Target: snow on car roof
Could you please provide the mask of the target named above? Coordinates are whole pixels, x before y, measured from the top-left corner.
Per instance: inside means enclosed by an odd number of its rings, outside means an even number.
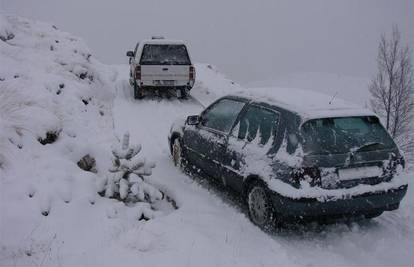
[[[375,113],[367,109],[338,98],[333,95],[329,95],[313,91],[293,88],[254,88],[245,90],[241,92],[241,95],[255,101],[265,102],[279,106],[285,109],[299,114],[305,120],[313,119],[317,118],[336,117],[361,116],[375,116]]]

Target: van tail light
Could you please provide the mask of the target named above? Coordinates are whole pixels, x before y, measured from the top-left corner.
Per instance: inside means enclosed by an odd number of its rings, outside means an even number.
[[[135,80],[141,80],[141,66],[139,65],[135,67]]]
[[[195,74],[196,75],[194,66],[192,64],[189,68],[189,80],[193,80],[194,82],[195,78]]]
[[[321,184],[321,171],[316,167],[303,167],[301,168],[293,169],[291,172],[291,179],[295,184],[299,185],[301,181],[307,181],[312,186],[320,186]]]

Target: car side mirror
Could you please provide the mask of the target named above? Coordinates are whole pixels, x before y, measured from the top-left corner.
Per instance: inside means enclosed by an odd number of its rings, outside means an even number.
[[[198,115],[194,115],[192,116],[188,116],[187,119],[187,125],[198,125],[201,121],[201,117]]]
[[[127,51],[126,56],[129,57],[134,57],[134,52],[132,51]]]

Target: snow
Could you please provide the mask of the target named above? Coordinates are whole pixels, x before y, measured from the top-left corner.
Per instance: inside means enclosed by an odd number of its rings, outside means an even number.
[[[337,98],[343,99],[359,105],[366,108],[369,104],[370,94],[368,88],[370,81],[370,77],[357,77],[340,74],[312,72],[301,72],[303,73],[280,74],[275,76],[270,79],[262,81],[254,81],[247,84],[247,88],[272,88],[276,87],[289,88],[299,88],[319,92]]]
[[[98,62],[80,39],[46,24],[0,14],[0,35],[6,29],[16,36],[12,39],[0,42],[0,150],[2,155],[0,169],[0,266],[7,266],[279,266],[411,266],[414,243],[414,194],[409,190],[398,211],[386,212],[381,217],[368,221],[321,226],[308,225],[302,228],[265,233],[253,225],[247,217],[244,209],[233,196],[202,179],[189,177],[174,166],[170,157],[167,136],[173,121],[182,120],[189,115],[199,114],[204,106],[221,96],[244,90],[208,64],[196,64],[197,81],[189,100],[148,98],[142,101],[134,101],[128,81],[128,66],[107,66]],[[118,200],[100,197],[96,192],[103,175],[111,165],[111,145],[121,139],[125,132],[129,132],[132,144],[142,144],[141,154],[157,165],[152,171],[151,184],[162,191],[177,203],[177,211],[162,207],[153,214],[145,214],[149,209],[147,202],[130,208]],[[75,163],[87,153],[96,158],[98,173],[84,172]],[[41,146],[37,139],[45,136],[47,131],[60,131],[57,142]],[[140,221],[142,213],[151,220]],[[410,171],[409,184],[413,185]]]

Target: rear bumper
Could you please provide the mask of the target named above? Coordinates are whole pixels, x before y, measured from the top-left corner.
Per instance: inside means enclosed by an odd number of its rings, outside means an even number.
[[[279,214],[284,217],[299,217],[303,218],[310,217],[336,216],[341,215],[358,215],[398,209],[399,204],[405,195],[407,190],[408,185],[402,185],[402,186],[385,191],[381,191],[356,195],[346,199],[339,199],[335,200],[321,201],[315,198],[307,198],[293,199],[282,196],[274,192],[271,196],[274,207]]]
[[[136,81],[131,77],[130,76],[129,82],[131,86],[133,86],[135,81],[139,87],[146,89],[158,89],[162,90],[177,89],[184,89],[191,90],[195,84],[195,80],[174,80],[174,85],[168,86],[163,84],[165,80],[159,80],[160,84],[154,84],[154,80],[150,79],[150,80],[146,79],[142,80],[136,80]]]
[[[166,82],[168,81],[160,80],[156,82],[158,83],[156,83],[152,80],[141,80],[139,83],[141,87],[148,88],[170,88],[168,89],[175,88],[192,88],[194,84],[194,82],[193,81],[185,80],[174,80],[174,85],[165,85],[165,81]]]

